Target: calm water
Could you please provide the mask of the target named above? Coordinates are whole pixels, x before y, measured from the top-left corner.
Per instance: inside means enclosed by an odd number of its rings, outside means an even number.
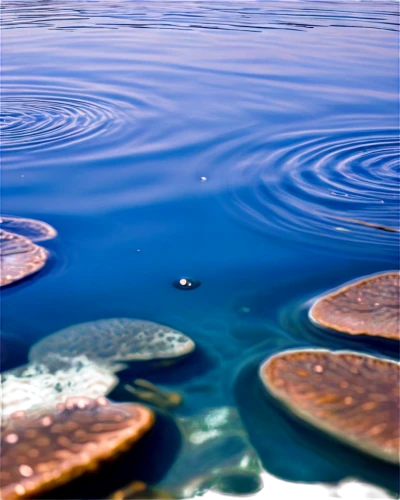
[[[151,381],[182,391],[186,404],[174,414],[190,416],[218,406],[237,405],[264,466],[271,472],[288,480],[334,481],[350,475],[396,489],[397,471],[300,427],[265,400],[257,380],[257,365],[270,353],[283,348],[306,345],[351,348],[396,357],[396,349],[391,343],[372,344],[323,333],[308,323],[305,302],[321,292],[362,275],[398,267],[398,235],[340,219],[354,219],[396,228],[399,224],[398,4],[389,2],[326,2],[198,1],[5,1],[2,6],[2,213],[40,219],[56,226],[60,237],[45,244],[53,252],[50,264],[35,277],[3,291],[2,325],[5,346],[9,351],[3,370],[24,362],[28,347],[47,334],[75,323],[110,317],[136,317],[168,324],[188,334],[199,346],[198,352],[179,366],[147,376]],[[171,282],[185,275],[201,281],[201,287],[189,292],[174,289]]]

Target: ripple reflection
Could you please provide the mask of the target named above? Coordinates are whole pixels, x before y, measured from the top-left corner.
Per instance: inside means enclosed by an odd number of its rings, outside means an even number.
[[[237,219],[258,230],[269,232],[274,230],[290,234],[291,238],[305,239],[311,234],[330,240],[333,238],[371,244],[397,246],[399,186],[399,151],[398,130],[391,128],[377,129],[350,128],[318,130],[282,134],[267,139],[264,134],[252,135],[241,144],[239,158],[231,157],[232,163],[226,175],[230,180],[229,194],[223,198],[224,205]],[[376,229],[387,230],[377,233]]]
[[[2,138],[2,152],[11,151],[31,150],[37,148],[46,149],[69,145],[92,138],[100,134],[107,135],[118,132],[126,119],[126,113],[122,108],[121,103],[109,102],[68,89],[52,89],[47,86],[38,90],[34,88],[26,88],[17,93],[11,92],[7,86],[3,87],[2,106],[0,117],[0,130]]]

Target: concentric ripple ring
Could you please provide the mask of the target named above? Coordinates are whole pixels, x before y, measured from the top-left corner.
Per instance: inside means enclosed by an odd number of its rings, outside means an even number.
[[[124,122],[123,110],[115,108],[114,103],[104,102],[96,98],[73,92],[56,92],[50,90],[49,94],[34,91],[19,95],[13,94],[7,95],[7,89],[4,89],[0,117],[0,131],[2,138],[2,152],[26,150],[31,150],[36,148],[45,149],[60,147],[89,139],[99,134],[103,134],[120,129]]]
[[[296,133],[286,133],[270,138],[263,132],[243,140],[240,149],[232,152],[231,161],[235,162],[230,177],[229,193],[222,202],[232,214],[247,225],[261,231],[282,233],[289,232],[291,238],[308,239],[310,233],[329,240],[328,245],[332,245],[332,238],[362,243],[397,246],[399,218],[398,205],[400,193],[398,179],[400,171],[398,129],[390,128],[373,130],[361,127],[325,129]],[[386,229],[378,234],[376,229]]]

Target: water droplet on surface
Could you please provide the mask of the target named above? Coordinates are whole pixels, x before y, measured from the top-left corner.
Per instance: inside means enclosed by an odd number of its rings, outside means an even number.
[[[200,286],[200,281],[185,277],[183,277],[179,279],[174,281],[173,284],[174,287],[181,290],[192,290]]]

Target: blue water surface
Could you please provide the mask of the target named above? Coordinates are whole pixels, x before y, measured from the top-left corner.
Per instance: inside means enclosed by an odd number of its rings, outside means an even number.
[[[148,376],[152,381],[182,391],[186,404],[175,413],[190,416],[215,406],[237,405],[265,468],[288,480],[333,481],[352,475],[396,490],[397,471],[302,428],[266,405],[257,380],[257,366],[269,354],[285,347],[308,346],[350,348],[396,358],[396,347],[322,333],[308,323],[305,303],[317,294],[362,275],[398,268],[398,234],[366,226],[352,220],[399,228],[398,2],[142,1],[116,0],[44,1],[10,0],[3,2],[1,144],[2,148],[1,213],[45,220],[59,230],[58,238],[43,244],[52,252],[49,264],[37,275],[2,292],[2,331],[27,349],[37,340],[57,330],[76,323],[111,317],[141,318],[167,324],[189,335],[200,349],[180,366]],[[184,275],[200,281],[201,286],[191,291],[176,290],[171,283]],[[9,368],[25,361],[17,348],[3,366]]]

